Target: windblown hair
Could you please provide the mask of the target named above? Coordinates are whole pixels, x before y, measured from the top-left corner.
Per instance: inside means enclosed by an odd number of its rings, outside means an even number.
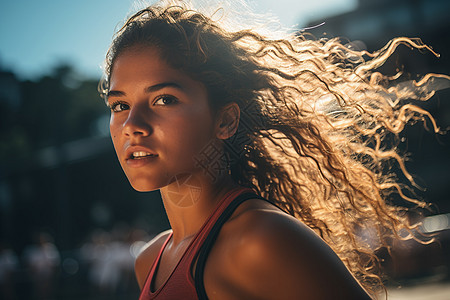
[[[239,184],[250,187],[316,231],[335,251],[363,286],[374,296],[381,284],[375,252],[379,247],[389,247],[389,241],[401,231],[411,232],[415,225],[408,222],[406,208],[392,204],[392,195],[399,195],[407,206],[427,207],[426,203],[409,196],[397,177],[405,175],[411,185],[415,185],[413,178],[407,171],[397,148],[398,136],[409,122],[430,120],[435,133],[440,131],[429,113],[413,103],[429,99],[435,92],[429,87],[437,80],[448,80],[448,76],[428,74],[421,81],[395,85],[399,80],[399,75],[388,77],[376,71],[390,56],[401,43],[414,48],[432,50],[417,39],[398,38],[391,41],[382,49],[373,53],[355,50],[336,39],[313,39],[301,32],[282,39],[271,39],[253,30],[227,30],[211,17],[192,10],[186,3],[173,2],[153,5],[134,14],[117,33],[107,54],[105,78],[102,91],[107,95],[109,78],[116,59],[125,49],[138,45],[154,47],[169,65],[186,73],[206,86],[211,106],[215,111],[227,103],[236,102],[242,111],[238,131],[225,144],[225,152],[230,160],[232,177]],[[371,239],[364,238],[361,232],[371,232]],[[395,174],[393,166],[402,171]]]

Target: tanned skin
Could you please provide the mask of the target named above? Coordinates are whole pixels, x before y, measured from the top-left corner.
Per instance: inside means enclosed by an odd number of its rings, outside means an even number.
[[[161,59],[157,51],[147,46],[137,46],[126,50],[118,56],[112,68],[110,92],[108,103],[112,110],[110,127],[111,135],[119,161],[133,187],[140,191],[160,190],[173,235],[165,248],[151,290],[156,290],[165,283],[195,235],[226,193],[237,186],[229,174],[222,174],[215,180],[211,180],[202,169],[195,166],[192,158],[211,141],[223,146],[221,142],[235,134],[239,121],[240,110],[237,104],[231,103],[223,107],[216,113],[211,112],[205,87],[182,72],[174,69]],[[371,299],[328,245],[303,223],[267,202],[257,199],[251,199],[240,205],[224,225],[208,256],[204,271],[204,284],[208,299]],[[143,287],[151,267],[170,232],[165,231],[150,241],[136,260],[135,269],[139,287]],[[201,187],[201,191],[190,205],[179,206],[179,195],[188,195],[189,187],[176,185],[181,173],[191,175]],[[140,159],[133,158],[133,153],[145,152],[153,155]],[[172,192],[175,187],[177,191],[176,197]]]

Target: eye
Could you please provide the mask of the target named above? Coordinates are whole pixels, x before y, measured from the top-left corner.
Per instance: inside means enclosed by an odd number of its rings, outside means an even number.
[[[176,97],[169,95],[162,95],[157,97],[155,103],[154,101],[154,105],[162,105],[162,106],[174,104],[178,102],[178,100]]]
[[[118,102],[114,102],[111,104],[109,106],[112,112],[120,112],[129,109],[129,105],[126,104],[122,102],[116,101]]]

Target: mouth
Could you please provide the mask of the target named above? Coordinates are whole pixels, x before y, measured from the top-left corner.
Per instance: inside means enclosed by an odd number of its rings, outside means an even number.
[[[132,152],[128,158],[128,159],[133,160],[139,160],[147,158],[155,157],[159,156],[158,155],[143,151],[134,151],[136,152]]]
[[[124,155],[126,165],[133,168],[139,168],[147,165],[147,164],[155,162],[157,160],[158,156],[153,150],[144,146],[138,145],[132,145],[126,149],[125,156]]]
[[[146,166],[151,163],[156,162],[158,155],[145,151],[139,150],[141,151],[131,151],[127,157],[125,161],[127,166],[133,168],[138,168]]]

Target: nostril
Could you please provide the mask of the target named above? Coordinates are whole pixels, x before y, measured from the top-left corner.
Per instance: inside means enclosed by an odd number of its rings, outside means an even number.
[[[140,105],[133,105],[128,112],[127,118],[123,124],[123,131],[124,135],[129,136],[134,136],[138,135],[145,136],[150,134],[152,130],[149,120],[149,111],[144,108]]]
[[[150,125],[145,123],[145,122],[138,123],[134,122],[128,122],[124,125],[123,129],[123,133],[127,136],[133,136],[140,135],[145,136],[150,134],[151,130],[151,129]]]

